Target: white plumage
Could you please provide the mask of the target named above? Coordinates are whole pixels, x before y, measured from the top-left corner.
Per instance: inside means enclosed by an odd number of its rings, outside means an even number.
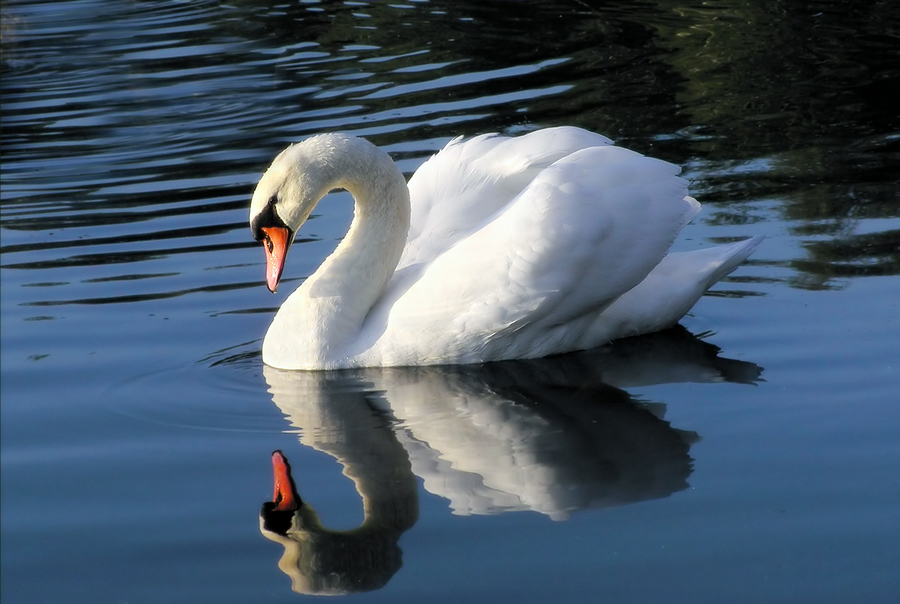
[[[543,129],[514,139],[490,134],[452,142],[420,167],[407,185],[388,155],[362,139],[336,134],[321,135],[292,146],[279,155],[258,184],[251,206],[251,226],[269,253],[269,286],[274,290],[291,239],[322,196],[335,187],[349,190],[357,202],[351,229],[334,253],[282,304],[263,343],[263,362],[285,369],[329,369],[346,367],[466,363],[537,357],[598,346],[616,338],[659,330],[678,322],[708,287],[733,270],[751,253],[761,238],[699,251],[665,255],[680,230],[700,209],[673,165],[612,145],[607,138],[573,127]]]

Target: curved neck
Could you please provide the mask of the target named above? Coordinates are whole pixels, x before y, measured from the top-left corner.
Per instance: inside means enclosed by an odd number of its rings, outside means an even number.
[[[368,158],[388,161],[363,166],[358,163],[351,163],[347,172],[335,180],[328,189],[346,189],[355,198],[354,216],[348,232],[335,250],[304,284],[310,294],[316,297],[344,296],[351,289],[354,296],[343,303],[359,304],[360,294],[369,293],[374,301],[390,280],[405,245],[410,222],[410,205],[408,188],[402,174],[386,155]],[[362,291],[364,283],[367,292]],[[371,303],[365,307],[366,313]]]
[[[393,275],[405,245],[410,223],[409,191],[404,177],[388,155],[363,139],[346,138],[332,143],[327,150],[319,154],[316,170],[321,181],[321,194],[340,188],[348,190],[355,200],[354,217],[348,232],[336,249],[288,300],[293,314],[292,339],[306,351],[302,356],[315,363],[339,360],[358,335],[371,308],[381,295]]]

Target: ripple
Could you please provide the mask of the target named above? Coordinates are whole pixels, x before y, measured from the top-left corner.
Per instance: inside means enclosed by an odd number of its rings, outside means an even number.
[[[209,366],[199,364],[189,368],[171,368],[150,372],[121,381],[110,388],[104,395],[112,412],[146,423],[208,431],[269,433],[279,434],[284,431],[284,418],[273,405],[262,376],[262,365],[257,351],[244,350]],[[177,392],[179,397],[168,399],[158,397],[160,392]],[[247,400],[258,401],[258,405],[247,406]]]
[[[499,6],[462,2],[450,10],[438,3],[356,5],[343,3],[290,5],[146,2],[137,4],[100,0],[5,5],[3,104],[2,268],[39,273],[12,278],[24,305],[125,304],[244,289],[259,281],[258,265],[248,261],[247,204],[260,171],[284,145],[321,131],[342,130],[368,137],[394,154],[407,174],[452,137],[488,131],[517,133],[565,122],[632,138],[624,142],[686,165],[700,200],[729,204],[704,216],[713,236],[744,236],[779,216],[759,199],[772,196],[798,217],[797,236],[832,236],[834,242],[804,241],[805,257],[790,266],[825,279],[897,273],[890,243],[895,234],[847,237],[855,219],[895,216],[896,111],[886,111],[875,67],[890,42],[865,23],[831,24],[835,38],[860,44],[799,50],[766,37],[758,51],[782,47],[786,73],[803,74],[812,56],[839,82],[866,77],[875,88],[835,87],[821,74],[801,83],[802,98],[786,95],[779,74],[760,74],[761,59],[723,54],[730,74],[749,66],[754,86],[732,81],[703,57],[686,71],[679,62],[696,55],[694,33],[687,31],[674,51],[668,38],[672,15],[554,2],[521,4],[514,15]],[[329,249],[312,245],[338,236],[336,223],[309,223],[317,234],[300,238],[312,260],[291,267],[302,280]],[[820,125],[819,119],[835,123],[851,145],[831,133],[809,149],[797,149],[788,142]],[[719,89],[730,84],[729,103],[760,108],[720,129]],[[840,97],[831,116],[820,107],[803,109],[815,84]],[[824,183],[807,196],[782,199],[809,178]],[[256,312],[258,304],[241,304],[227,312]],[[848,38],[856,29],[873,35]]]

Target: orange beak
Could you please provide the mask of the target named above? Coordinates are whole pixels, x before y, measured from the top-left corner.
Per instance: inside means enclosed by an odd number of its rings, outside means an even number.
[[[261,229],[265,236],[263,243],[266,254],[266,277],[268,289],[275,294],[283,270],[288,248],[291,242],[290,232],[287,228],[279,227],[263,227]]]
[[[274,488],[273,501],[276,511],[291,511],[295,510],[299,507],[295,493],[295,488],[293,484],[290,472],[290,467],[286,459],[280,451],[275,451],[272,456],[274,475]]]

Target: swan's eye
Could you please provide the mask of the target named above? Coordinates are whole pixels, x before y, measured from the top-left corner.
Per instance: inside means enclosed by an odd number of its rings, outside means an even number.
[[[279,201],[278,196],[273,194],[269,199],[265,207],[255,216],[251,220],[251,231],[254,239],[258,241],[265,241],[271,252],[272,243],[267,240],[267,236],[264,232],[265,227],[280,227],[287,228],[283,221],[279,217],[275,209],[276,205]]]

